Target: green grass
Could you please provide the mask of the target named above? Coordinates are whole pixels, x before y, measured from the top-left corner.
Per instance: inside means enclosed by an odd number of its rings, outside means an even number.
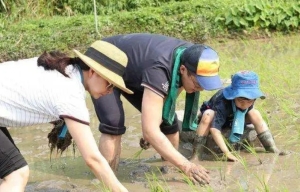
[[[240,70],[251,70],[256,72],[260,78],[260,87],[266,96],[265,100],[258,99],[255,103],[255,107],[260,111],[275,139],[276,144],[280,146],[280,148],[285,149],[295,150],[299,147],[300,133],[298,126],[300,119],[299,108],[300,110],[300,79],[300,70],[299,66],[300,60],[300,52],[298,48],[300,45],[299,36],[277,36],[269,39],[251,40],[243,40],[239,41],[233,40],[226,40],[222,42],[211,40],[206,43],[216,49],[220,56],[221,67],[220,70],[220,75],[222,79],[229,79],[232,74]],[[248,160],[238,153],[234,153],[239,159],[244,172],[239,176],[247,181],[248,177],[252,178],[250,184],[253,183],[254,188],[260,191],[292,191],[294,187],[282,181],[279,185],[272,183],[272,186],[259,175],[264,174],[262,170],[256,174],[252,166],[249,165]],[[299,174],[300,166],[298,158],[292,158],[283,164],[282,167],[275,162],[271,172],[274,170],[275,175],[277,170],[283,169],[290,170],[290,164],[294,165],[292,176]],[[266,160],[261,157],[261,153],[257,153],[251,145],[244,146],[252,156],[260,163],[256,166],[261,166]],[[230,183],[230,176],[224,174],[223,168],[216,169],[219,173],[219,179]],[[210,98],[215,92],[202,91],[201,94],[200,103]],[[240,186],[240,191],[244,191],[237,181],[235,184],[228,185],[238,190]],[[219,157],[215,154],[216,159]]]
[[[261,0],[244,1],[220,0],[213,1],[205,0],[167,0],[163,2],[155,0],[112,1],[98,2],[97,9],[97,18],[92,14],[94,6],[92,1],[88,2],[71,0],[65,1],[59,1],[55,0],[51,1],[42,0],[38,1],[28,0],[15,0],[8,2],[0,0],[0,62],[37,56],[46,50],[58,49],[64,51],[69,51],[76,48],[82,51],[94,41],[103,37],[118,34],[142,32],[159,33],[199,43],[216,38],[237,38],[249,39],[259,37],[269,37],[277,33],[284,34],[298,33],[299,29],[298,25],[293,27],[283,23],[298,23],[299,19],[300,5],[296,0],[292,0],[293,6],[282,0],[271,1],[278,8],[273,12],[280,11],[284,16],[286,22],[278,22],[272,11],[268,13],[265,19],[261,19],[257,21],[257,25],[252,25],[254,18],[262,12],[258,9],[246,18],[247,22],[252,26],[246,27],[235,23],[240,21],[244,18],[243,14],[248,11],[247,6],[256,7],[253,3],[260,4]],[[293,7],[290,14],[281,11]],[[236,15],[232,13],[233,8],[243,15]],[[263,10],[266,12],[270,11],[267,5]],[[270,20],[277,22],[269,26]],[[228,19],[237,22],[226,23]],[[242,6],[246,10],[239,10]],[[217,21],[216,18],[224,18]],[[289,80],[285,83],[289,84]]]
[[[262,114],[274,136],[276,144],[285,149],[296,150],[299,148],[300,132],[298,128],[300,103],[299,99],[300,93],[298,93],[300,86],[300,70],[299,65],[300,61],[299,40],[300,36],[280,36],[275,38],[260,40],[236,41],[228,41],[224,42],[210,41],[207,43],[216,49],[220,56],[221,66],[220,73],[221,79],[228,79],[234,73],[240,70],[252,70],[259,74],[261,88],[266,96],[265,100],[257,99],[255,106]],[[246,191],[244,184],[256,191],[293,191],[294,186],[286,183],[290,178],[285,175],[280,183],[274,183],[273,179],[278,176],[279,170],[290,170],[292,177],[299,174],[300,170],[299,155],[289,158],[281,164],[268,159],[272,154],[266,158],[261,153],[257,153],[252,146],[246,145],[245,147],[251,155],[251,160],[258,162],[253,166],[249,160],[243,154],[238,152],[234,153],[240,161],[233,167],[231,172],[238,172],[239,176],[226,173],[226,166],[220,166],[219,162],[215,162],[206,166],[207,162],[203,161],[200,164],[209,169],[214,175],[214,184],[221,182],[227,183],[224,189],[230,191]],[[145,181],[147,184],[147,190],[154,192],[167,192],[171,190],[170,182],[159,172],[156,172],[145,175]],[[210,185],[202,187],[196,186],[185,175],[180,174],[182,181],[182,185],[186,185],[187,191],[215,191],[216,186]],[[209,99],[215,91],[203,91],[201,94],[200,102]],[[136,147],[136,152],[132,158],[138,163],[142,150]],[[270,174],[271,179],[265,180],[264,174]],[[179,102],[184,99],[184,93],[179,97]],[[212,152],[216,159],[221,161],[222,159]],[[226,165],[233,162],[220,162]],[[178,105],[178,109],[182,109],[183,105]],[[265,165],[269,170],[264,170]],[[122,182],[123,178],[119,178]],[[293,163],[293,168],[290,167]]]
[[[267,39],[251,40],[233,40],[223,39],[220,41],[210,39],[205,43],[210,45],[219,53],[221,62],[220,75],[222,79],[229,79],[232,74],[240,70],[253,70],[259,75],[261,88],[266,96],[265,100],[258,99],[255,103],[255,107],[260,111],[268,125],[274,136],[276,143],[291,150],[299,149],[300,131],[299,127],[300,93],[300,70],[299,66],[300,60],[300,43],[299,36],[276,36]],[[15,25],[11,25],[9,29],[3,29],[0,33],[1,46],[0,44],[1,55],[0,60],[6,58],[16,59],[20,58],[36,56],[36,50],[50,50],[58,47],[65,51],[69,51],[74,48],[84,50],[93,40],[101,38],[95,31],[93,16],[77,16],[72,18],[66,17],[58,17],[24,21]],[[239,154],[242,164],[241,169],[245,170],[239,175],[243,178],[247,178],[248,175],[252,175],[252,179],[260,184],[256,187],[264,191],[292,191],[293,188],[287,184],[281,183],[275,186],[270,186],[259,177],[253,177],[253,170],[249,167],[248,160]],[[100,17],[99,26],[105,35],[118,33],[111,27],[113,24],[109,18]],[[168,184],[167,180],[162,183],[155,178],[160,175],[150,175],[148,178],[149,185],[155,190],[160,190]],[[284,168],[288,169],[290,163],[295,165],[292,171],[299,175],[300,167],[299,158],[292,158],[285,164]],[[228,182],[231,180],[230,175],[225,175],[224,168],[216,168],[219,174],[218,179]],[[210,98],[215,92],[203,91],[201,94],[200,103]],[[251,154],[260,161],[264,161],[259,154],[254,152],[252,148],[248,148]],[[139,157],[142,151],[137,149],[134,159]],[[242,188],[239,183],[229,184],[242,190]],[[186,182],[187,188],[193,189],[193,184]],[[207,191],[213,191],[213,187],[208,187]],[[179,99],[183,99],[183,92]],[[33,43],[28,46],[28,41]],[[28,53],[28,49],[34,51]],[[212,170],[216,167],[210,167]]]
[[[221,65],[220,70],[220,76],[224,79],[229,79],[230,75],[240,70],[253,70],[260,76],[260,84],[261,90],[266,94],[266,99],[262,100],[258,99],[255,104],[255,107],[260,110],[269,125],[271,130],[278,125],[283,126],[289,125],[298,114],[299,117],[299,107],[294,107],[298,103],[299,106],[299,95],[298,91],[300,87],[300,83],[299,79],[300,73],[299,66],[300,58],[296,55],[300,54],[296,47],[300,45],[300,42],[296,39],[300,36],[294,36],[290,37],[278,37],[273,39],[241,41],[235,41],[224,43],[217,43],[212,41],[208,43],[217,50],[220,56]],[[201,97],[204,98],[210,97],[213,93],[207,92],[203,92]]]
[[[285,146],[292,146],[300,140],[299,133],[299,129],[297,129],[297,120],[299,123],[299,96],[300,80],[299,82],[300,72],[299,64],[300,60],[298,56],[300,52],[297,48],[300,44],[298,40],[299,36],[294,36],[288,37],[281,36],[269,39],[254,41],[256,40],[242,41],[235,41],[223,43],[210,42],[219,52],[221,59],[221,70],[220,68],[221,77],[228,78],[235,72],[241,70],[254,70],[260,77],[260,83],[262,91],[266,94],[266,100],[257,100],[255,106],[263,115],[278,144]],[[258,176],[257,179],[260,183],[260,187],[257,187],[262,191],[272,191],[266,182]],[[260,163],[262,161],[259,156],[252,147],[247,147],[248,151],[257,158]],[[295,162],[296,164],[295,169],[299,170],[299,163]],[[242,163],[246,169],[250,168],[244,163]],[[206,91],[205,95],[210,95],[213,93],[207,93]],[[286,185],[284,191],[288,191]],[[294,135],[295,132],[299,134]]]

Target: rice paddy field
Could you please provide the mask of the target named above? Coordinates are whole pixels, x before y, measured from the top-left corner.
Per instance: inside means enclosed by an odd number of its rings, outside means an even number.
[[[127,131],[122,140],[122,151],[119,169],[116,174],[120,181],[132,192],[139,192],[143,191],[156,192],[218,191],[239,191],[256,192],[261,191],[270,192],[295,192],[300,191],[299,179],[300,175],[300,97],[300,35],[294,36],[283,36],[254,40],[227,40],[222,42],[210,41],[206,43],[211,46],[219,53],[221,62],[220,75],[225,82],[230,79],[231,75],[240,70],[253,70],[259,75],[261,88],[266,96],[266,100],[257,100],[255,105],[260,111],[270,128],[278,147],[290,151],[289,155],[283,156],[251,150],[247,152],[243,151],[237,152],[240,162],[230,162],[218,160],[208,160],[194,162],[210,169],[211,183],[206,186],[197,186],[188,181],[184,176],[169,163],[161,161],[159,154],[152,148],[145,151],[140,151],[139,142],[141,135],[141,128],[140,113],[129,104],[125,102]],[[36,191],[53,192],[74,191],[107,191],[93,175],[85,165],[78,151],[74,155],[72,149],[61,155],[53,154],[50,162],[49,149],[47,142],[47,135],[51,128],[49,124],[23,128],[11,128],[10,131],[22,153],[28,162],[31,170],[29,183],[26,189],[27,192]],[[100,135],[98,128],[99,123],[94,111],[90,98],[86,98],[91,114],[91,126],[97,142]],[[214,92],[205,92],[201,93],[200,103],[208,99]],[[177,108],[183,110],[183,97],[180,97]],[[190,155],[190,151],[185,151],[181,148],[184,155]]]

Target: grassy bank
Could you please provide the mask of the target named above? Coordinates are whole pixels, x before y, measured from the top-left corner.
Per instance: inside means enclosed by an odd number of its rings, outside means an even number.
[[[232,74],[240,70],[254,70],[260,77],[260,85],[267,98],[263,100],[257,100],[255,106],[262,114],[274,136],[278,147],[293,151],[292,155],[285,157],[279,157],[264,153],[252,154],[240,153],[242,165],[219,161],[215,162],[201,161],[200,164],[209,169],[212,180],[210,185],[206,187],[200,187],[182,182],[174,181],[174,175],[170,174],[163,175],[156,172],[157,176],[150,174],[139,177],[139,182],[133,183],[131,172],[142,163],[146,163],[152,167],[164,165],[156,159],[144,161],[156,153],[144,152],[142,159],[131,164],[123,164],[117,174],[120,181],[133,191],[207,191],[294,191],[299,187],[297,178],[300,172],[299,159],[300,119],[299,111],[300,107],[299,98],[300,81],[299,60],[299,36],[289,36],[298,31],[299,16],[298,5],[296,1],[265,1],[274,3],[272,7],[267,3],[263,5],[255,2],[261,2],[256,0],[248,4],[226,0],[206,1],[165,1],[149,6],[140,6],[139,1],[129,9],[118,9],[108,2],[117,1],[102,1],[111,5],[109,9],[98,10],[97,23],[100,31],[96,32],[95,19],[89,7],[90,12],[85,14],[70,7],[70,14],[62,13],[58,14],[49,10],[49,15],[45,12],[37,11],[36,5],[32,5],[34,9],[28,5],[14,17],[3,15],[0,20],[0,61],[25,58],[39,55],[42,51],[56,49],[69,51],[75,48],[84,51],[90,43],[105,36],[123,33],[142,32],[160,33],[177,37],[196,42],[207,42],[219,52],[221,62],[220,75],[223,79],[229,79]],[[11,129],[13,136],[18,138],[20,148],[23,152],[33,173],[30,177],[30,182],[37,182],[54,179],[69,181],[76,184],[80,183],[90,187],[93,176],[86,167],[82,166],[82,158],[62,157],[62,161],[56,161],[57,168],[51,168],[47,151],[48,147],[45,143],[45,133],[48,129],[43,125],[33,129]],[[141,149],[137,145],[133,145],[133,138],[137,142],[141,134],[140,115],[130,115],[128,109],[126,122],[129,129],[124,136],[125,143],[122,147],[122,159],[135,159],[130,155]],[[96,139],[99,137],[98,120],[95,113],[91,113],[93,131]],[[202,91],[200,103],[212,97],[213,92]],[[89,110],[94,111],[92,103],[89,99]],[[270,175],[271,179],[263,179],[261,175]],[[247,39],[238,41],[231,41],[232,38]],[[262,165],[257,163],[257,158],[262,159]],[[185,178],[181,175],[176,173],[177,178]],[[262,38],[253,42],[252,38]],[[279,37],[269,39],[275,35]],[[120,0],[121,4],[126,1]],[[26,13],[31,15],[21,15]]]
[[[143,32],[158,33],[172,36],[200,43],[210,39],[227,38],[262,38],[269,37],[275,34],[289,34],[296,33],[299,29],[298,25],[300,18],[300,3],[295,0],[289,1],[280,0],[268,1],[263,1],[259,0],[249,1],[245,0],[237,2],[229,0],[217,0],[213,2],[206,0],[170,1],[146,1],[129,1],[121,1],[116,4],[110,3],[105,1],[97,4],[97,18],[93,14],[93,3],[84,3],[80,1],[60,1],[65,3],[63,7],[59,4],[52,4],[41,1],[39,5],[34,2],[16,0],[12,0],[8,7],[7,3],[4,10],[4,0],[0,11],[0,61],[12,60],[36,56],[45,50],[60,49],[58,50],[68,51],[74,48],[83,50],[92,42],[103,37],[111,35],[138,32]]]

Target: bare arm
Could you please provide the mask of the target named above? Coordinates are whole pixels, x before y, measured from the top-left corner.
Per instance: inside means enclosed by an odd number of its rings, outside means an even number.
[[[118,180],[114,174],[105,158],[101,154],[98,149],[97,145],[95,141],[92,133],[89,126],[80,123],[71,119],[65,118],[66,123],[69,131],[75,142],[86,163],[98,179],[104,183],[110,189],[115,192],[126,192],[128,191]]]
[[[234,161],[238,161],[238,159],[231,153],[226,145],[222,135],[221,131],[215,128],[210,128],[210,131],[214,140],[218,146],[219,146],[222,151],[227,157],[229,160]]]
[[[168,139],[160,130],[160,125],[162,120],[163,98],[158,95],[149,89],[145,88],[143,97],[142,106],[142,128],[144,137],[162,157],[170,162],[176,166],[183,171],[189,176],[201,183],[209,183],[209,177],[206,169],[201,166],[197,166],[189,161],[175,149],[171,143]]]

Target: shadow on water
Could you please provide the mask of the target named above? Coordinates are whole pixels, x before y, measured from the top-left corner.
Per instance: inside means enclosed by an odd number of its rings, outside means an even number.
[[[151,191],[151,186],[161,184],[166,191],[184,192],[189,191],[300,191],[299,179],[300,171],[299,137],[300,133],[298,126],[300,122],[298,113],[293,115],[293,111],[299,111],[300,107],[299,100],[299,82],[290,86],[286,81],[288,88],[287,94],[292,103],[284,103],[289,109],[277,108],[278,98],[270,97],[258,107],[265,108],[263,115],[268,118],[272,125],[274,136],[279,148],[284,148],[294,152],[287,156],[278,156],[274,154],[261,153],[253,154],[241,151],[239,155],[244,159],[243,163],[237,163],[221,161],[196,161],[195,163],[200,164],[210,170],[211,182],[209,186],[204,187],[188,185],[184,181],[183,175],[175,168],[167,162],[162,161],[158,153],[152,148],[140,153],[139,140],[142,136],[140,114],[128,103],[124,101],[127,130],[122,139],[122,151],[120,164],[117,176],[122,183],[132,192]],[[87,167],[76,149],[75,157],[71,148],[61,156],[54,153],[50,162],[50,151],[48,146],[47,135],[51,129],[51,125],[39,125],[25,128],[9,129],[17,144],[29,164],[31,170],[29,182],[26,192],[38,191],[42,192],[89,191],[101,191],[101,186]],[[213,45],[221,54],[228,54],[232,60],[224,62],[230,67],[230,62],[236,61],[240,58],[247,59],[250,47],[256,45],[254,49],[265,50],[266,57],[270,57],[270,52],[275,58],[286,55],[296,58],[300,56],[299,47],[290,46],[290,42],[299,42],[299,36],[294,39],[290,37],[271,40],[275,42],[233,42]],[[90,98],[87,98],[91,119],[91,126],[97,143],[100,135],[98,128],[99,123],[92,105]],[[262,81],[268,96],[272,95],[272,90],[266,82]],[[186,156],[190,155],[191,151],[181,148],[180,152]],[[178,109],[183,109],[183,100],[178,103]],[[201,101],[208,97],[205,93],[201,93]],[[239,70],[237,66],[233,66],[233,72]],[[294,75],[298,75],[299,71],[293,71]],[[262,79],[273,79],[267,76]]]

